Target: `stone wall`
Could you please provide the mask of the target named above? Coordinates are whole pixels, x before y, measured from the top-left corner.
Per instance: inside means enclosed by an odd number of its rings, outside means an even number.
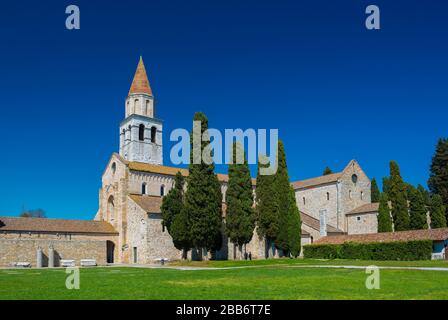
[[[171,260],[178,260],[182,258],[182,252],[175,248],[171,237],[166,229],[162,227],[162,219],[160,214],[150,214],[147,220],[147,229],[148,239],[147,244],[148,246],[147,263],[154,263],[156,258],[167,258]]]
[[[78,267],[81,259],[95,259],[98,265],[106,265],[107,245],[105,240],[60,240],[38,239],[0,239],[0,266],[11,266],[12,263],[19,262],[30,262],[35,268],[37,260],[37,250],[40,246],[43,251],[43,266],[48,266],[48,247],[53,244],[55,256],[55,266],[59,266],[59,260],[64,259],[75,260]]]
[[[347,167],[340,179],[340,203],[339,205],[341,214],[339,228],[347,232],[348,222],[347,218],[345,215],[354,209],[368,203],[371,203],[371,184],[369,179],[362,170],[357,162],[353,161]],[[355,184],[352,179],[353,174],[357,176],[357,180]]]
[[[298,189],[295,191],[296,199],[297,204],[299,209],[305,213],[317,219],[320,219],[320,215],[319,212],[321,209],[325,209],[327,213],[327,223],[335,227],[337,226],[337,213],[338,209],[337,200],[338,193],[337,188],[337,183],[336,182],[332,183],[303,189]]]
[[[365,213],[355,214],[347,216],[347,230],[348,234],[358,234],[377,233],[378,231],[377,212],[371,212],[369,213]]]

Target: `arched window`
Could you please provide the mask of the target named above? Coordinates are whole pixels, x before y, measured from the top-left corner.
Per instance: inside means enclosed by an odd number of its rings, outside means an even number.
[[[349,199],[352,199],[352,192],[353,191],[349,190]]]
[[[330,199],[330,194],[328,191],[326,194],[327,201],[331,200]]]
[[[306,204],[306,200],[304,196],[303,198],[303,204],[305,205]]]
[[[115,174],[116,170],[116,163],[114,162],[111,167],[112,173]]]
[[[163,184],[160,188],[160,195],[163,196],[164,196],[164,190],[165,188]]]
[[[138,102],[139,104],[139,99],[135,99],[134,102],[134,104],[132,113],[133,113],[137,112],[135,111],[139,109],[137,109]]]
[[[139,141],[144,141],[144,137],[145,127],[143,124],[140,124],[139,127]]]
[[[142,186],[142,195],[145,195],[146,193],[146,183],[143,183]]]
[[[360,195],[361,200],[363,200],[363,194],[364,196],[363,191],[362,192],[361,190]]]
[[[107,207],[107,221],[114,221],[115,217],[114,202],[114,197],[112,196],[110,196],[108,200]]]
[[[145,108],[144,113],[144,115],[148,116],[149,109],[150,103],[149,105],[149,100],[146,100]]]
[[[151,130],[151,142],[154,143],[156,142],[156,137],[157,129],[156,127],[152,127]]]

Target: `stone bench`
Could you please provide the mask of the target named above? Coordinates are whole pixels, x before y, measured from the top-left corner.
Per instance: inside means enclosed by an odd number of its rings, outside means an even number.
[[[161,264],[162,265],[163,265],[167,262],[169,262],[169,259],[165,258],[159,258],[155,259],[156,262]]]
[[[60,263],[61,267],[75,267],[75,260],[60,260]]]
[[[97,266],[96,260],[94,259],[81,259],[80,261],[80,265],[83,267],[93,266]]]
[[[29,268],[31,267],[31,263],[27,262],[16,262],[12,264],[14,267],[25,268]]]
[[[443,253],[432,253],[432,255],[431,259],[434,260],[444,260],[445,258],[445,254]]]

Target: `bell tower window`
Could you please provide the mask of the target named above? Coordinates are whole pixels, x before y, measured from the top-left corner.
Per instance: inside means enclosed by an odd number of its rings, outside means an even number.
[[[145,126],[142,124],[140,124],[139,127],[139,141],[144,141],[144,136]]]
[[[154,143],[156,142],[156,137],[157,129],[156,127],[152,127],[151,130],[151,142]]]

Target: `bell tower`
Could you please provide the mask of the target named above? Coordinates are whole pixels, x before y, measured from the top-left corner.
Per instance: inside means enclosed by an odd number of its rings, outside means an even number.
[[[126,160],[151,164],[163,165],[162,132],[162,121],[155,118],[155,107],[154,98],[143,61],[141,56],[127,97],[125,103],[125,118],[120,124],[120,150],[119,154]]]

